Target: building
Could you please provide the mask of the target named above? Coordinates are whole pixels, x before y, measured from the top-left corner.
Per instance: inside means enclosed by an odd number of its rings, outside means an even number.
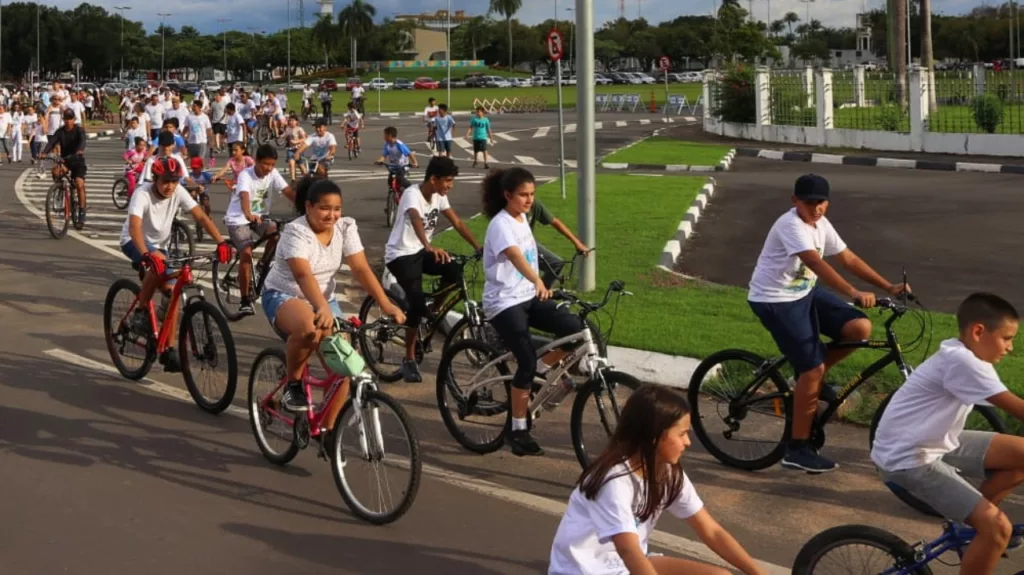
[[[333,5],[333,0],[316,0],[320,6],[319,16],[333,19],[334,12]]]
[[[454,28],[472,19],[472,16],[467,16],[464,10],[457,10],[452,13],[449,20],[448,10],[439,10],[433,13],[411,14],[399,14],[395,16],[394,21],[408,21],[412,22],[419,28],[435,31],[444,31],[449,28]]]

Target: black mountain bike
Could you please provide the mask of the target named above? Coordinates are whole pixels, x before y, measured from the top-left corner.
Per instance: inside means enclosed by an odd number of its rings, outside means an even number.
[[[241,254],[240,250],[235,250],[235,255],[231,262],[225,266],[216,261],[213,262],[212,277],[215,298],[218,306],[229,321],[233,322],[237,321],[243,317],[239,310],[241,302],[241,291],[239,286],[238,273]],[[250,281],[250,300],[255,305],[262,293],[265,280],[275,255],[276,249],[276,243],[273,248],[265,251],[258,259],[254,252],[252,271],[252,277]],[[271,238],[278,238],[283,229],[285,221],[271,219],[277,225],[277,231],[259,239],[253,243],[253,250],[265,245]],[[249,226],[254,227],[255,223]]]

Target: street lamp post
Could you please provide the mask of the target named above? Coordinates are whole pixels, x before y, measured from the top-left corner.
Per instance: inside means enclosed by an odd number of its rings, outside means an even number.
[[[226,48],[227,47],[226,40],[226,26],[222,32],[223,40],[223,74],[225,84],[228,80],[227,59],[227,55]],[[216,20],[219,23],[226,23],[232,20],[228,18],[220,18]]]
[[[164,18],[173,15],[170,13],[158,13],[157,15],[161,17],[161,82],[166,81],[165,70],[165,31]]]
[[[256,83],[255,72],[255,35],[257,28],[251,26],[246,29],[251,32],[251,52],[250,56],[252,72],[251,70],[251,80]]]
[[[123,33],[124,17],[123,12],[132,8],[129,6],[116,6],[113,8],[121,13],[120,39],[121,55],[120,71],[118,79],[119,81],[123,81],[124,77],[124,60],[123,56],[124,52],[123,43]]]
[[[451,106],[451,12],[452,6],[451,0],[448,0],[447,5],[446,46],[446,56],[447,78],[446,89],[447,87],[447,103]]]
[[[568,70],[571,75],[573,71],[573,56],[575,52],[574,33],[576,23],[575,20],[574,7],[569,7],[565,10],[570,13],[570,31],[569,48],[570,46],[569,55]]]
[[[291,52],[290,53],[291,45],[291,25],[290,20],[291,0],[288,0],[287,5],[287,24],[288,28],[287,35],[287,85],[285,90],[286,94],[291,90],[291,58],[290,60]]]
[[[36,6],[36,30],[37,58],[36,63],[37,67],[36,72],[36,82],[41,83],[41,68],[40,45],[40,5],[37,1]]]

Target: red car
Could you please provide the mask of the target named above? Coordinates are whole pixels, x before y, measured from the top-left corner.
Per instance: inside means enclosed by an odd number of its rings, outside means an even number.
[[[325,79],[320,82],[319,89],[321,90],[334,91],[338,91],[338,85],[336,81],[332,79]]]
[[[362,82],[360,78],[356,77],[349,77],[346,82],[346,90],[351,91],[353,87],[358,86],[362,86]]]
[[[439,82],[432,79],[428,77],[420,77],[415,80],[413,85],[414,89],[439,89]]]

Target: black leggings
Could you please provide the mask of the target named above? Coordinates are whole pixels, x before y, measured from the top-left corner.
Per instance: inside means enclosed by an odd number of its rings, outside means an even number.
[[[418,326],[422,318],[428,314],[426,303],[426,297],[423,291],[422,278],[424,274],[435,276],[440,276],[444,285],[449,285],[461,281],[461,266],[453,262],[442,264],[435,261],[434,256],[424,249],[415,254],[400,257],[393,260],[387,264],[387,268],[404,291],[409,307],[407,317],[406,326],[414,327]]]
[[[583,329],[583,322],[578,316],[565,309],[557,308],[557,302],[551,300],[541,301],[536,298],[506,309],[490,320],[491,324],[499,334],[504,344],[513,354],[517,363],[517,369],[511,385],[519,390],[530,390],[537,365],[536,350],[533,345],[530,330],[532,328],[551,334],[557,339],[577,333]],[[562,348],[570,351],[579,344],[573,344]]]

